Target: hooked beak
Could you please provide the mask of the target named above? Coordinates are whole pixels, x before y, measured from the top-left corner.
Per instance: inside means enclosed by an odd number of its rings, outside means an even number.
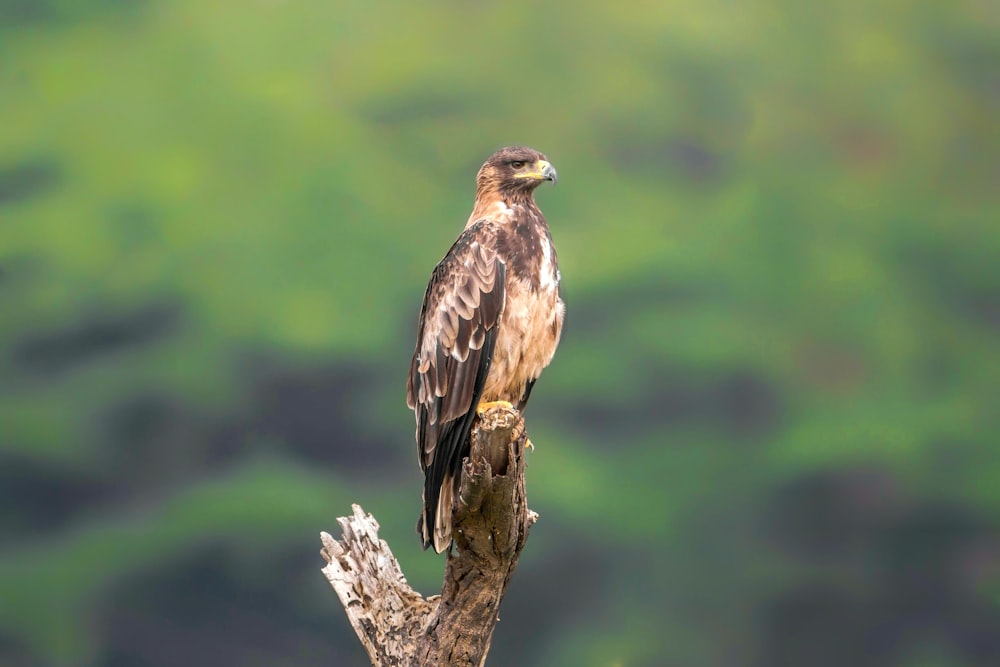
[[[557,181],[557,173],[554,167],[546,160],[539,160],[538,163],[541,179],[551,181],[554,185]]]
[[[536,169],[532,171],[515,174],[515,178],[541,181],[546,180],[556,183],[557,177],[556,169],[546,160],[540,159],[535,164]]]

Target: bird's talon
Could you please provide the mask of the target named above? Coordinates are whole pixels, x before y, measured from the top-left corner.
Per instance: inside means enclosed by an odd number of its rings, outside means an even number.
[[[482,415],[491,408],[499,407],[511,410],[515,409],[509,401],[500,401],[480,402],[477,408],[477,414]]]

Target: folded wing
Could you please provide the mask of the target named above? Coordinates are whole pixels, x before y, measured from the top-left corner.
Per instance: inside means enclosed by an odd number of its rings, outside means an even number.
[[[484,220],[468,226],[433,272],[425,294],[418,327],[418,336],[407,382],[407,403],[416,413],[418,454],[421,466],[425,473],[424,508],[420,528],[425,548],[433,545],[436,551],[443,551],[451,542],[451,511],[455,481],[459,478],[464,449],[490,367],[505,299],[506,266],[497,255],[496,231],[490,222]]]

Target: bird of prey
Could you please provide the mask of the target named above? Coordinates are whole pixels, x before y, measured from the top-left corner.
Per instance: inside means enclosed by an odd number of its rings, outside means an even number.
[[[523,411],[535,382],[554,355],[561,333],[565,308],[559,294],[560,273],[548,225],[534,199],[534,191],[544,181],[556,182],[557,172],[542,153],[527,147],[506,147],[493,154],[477,172],[474,207],[464,230],[430,276],[419,317],[417,341],[407,380],[407,402],[417,418],[416,436],[420,465],[425,474],[424,507],[418,526],[424,548],[431,546],[440,554],[452,541],[452,508],[460,477],[463,458],[468,455],[470,430],[476,415],[499,403]]]

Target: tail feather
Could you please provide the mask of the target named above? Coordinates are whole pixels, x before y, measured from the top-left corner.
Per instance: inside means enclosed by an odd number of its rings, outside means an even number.
[[[442,483],[436,511],[433,539],[433,548],[438,553],[442,553],[452,542],[452,515],[454,483],[451,475],[447,475]]]
[[[448,474],[437,491],[435,504],[433,507],[427,502],[425,497],[424,509],[419,516],[416,529],[421,538],[424,550],[432,546],[437,553],[442,553],[450,546],[452,539],[452,511],[454,499],[454,478]]]

